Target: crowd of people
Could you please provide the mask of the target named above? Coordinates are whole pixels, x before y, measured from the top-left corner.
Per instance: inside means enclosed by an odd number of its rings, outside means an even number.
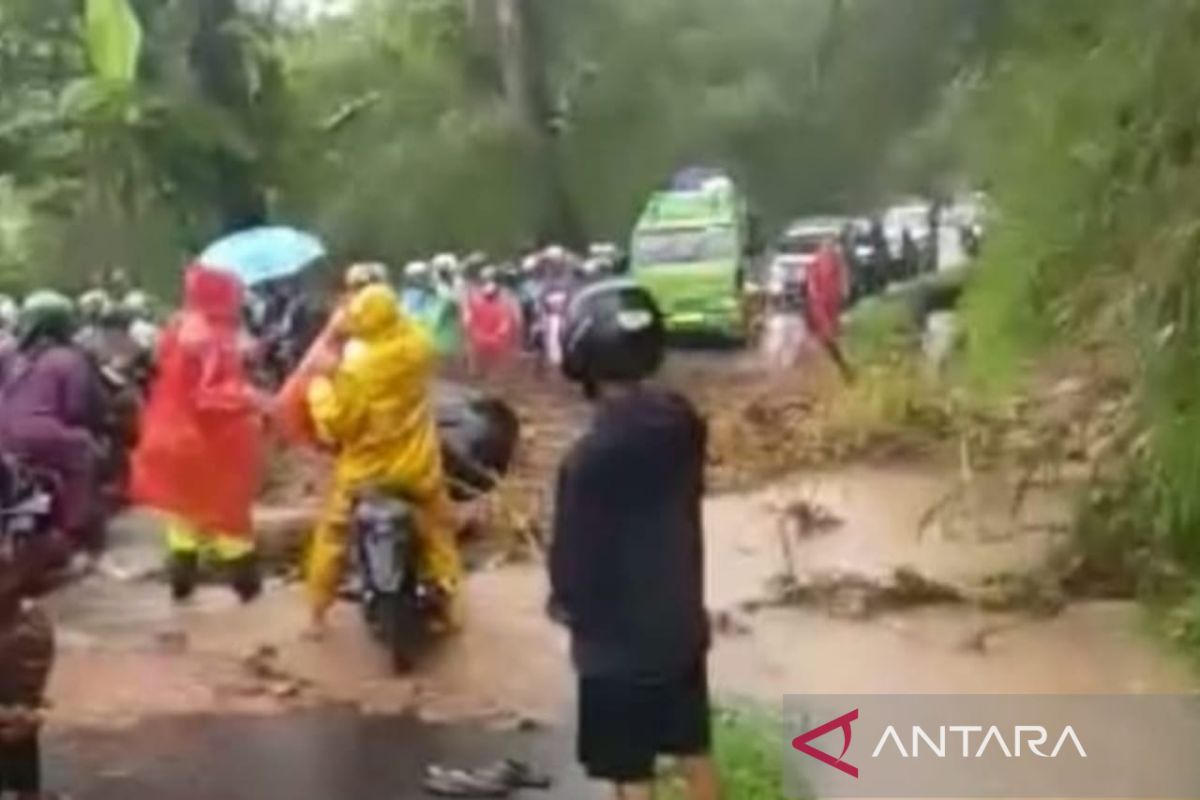
[[[312,637],[321,638],[346,567],[352,498],[366,486],[397,492],[414,506],[424,577],[447,598],[436,629],[451,632],[463,624],[458,598],[463,572],[434,409],[434,383],[442,361],[459,361],[479,377],[501,370],[525,347],[580,385],[599,410],[595,427],[576,447],[560,474],[552,573],[554,615],[571,629],[580,681],[580,756],[592,776],[616,783],[620,797],[647,797],[657,753],[686,756],[697,799],[717,796],[708,751],[708,701],[704,665],[707,638],[700,579],[704,425],[684,398],[642,386],[664,358],[663,318],[649,295],[627,280],[600,281],[621,269],[616,251],[600,248],[585,260],[553,246],[529,255],[518,268],[446,255],[407,265],[396,285],[383,264],[356,264],[346,271],[341,293],[329,304],[289,280],[248,291],[233,274],[195,263],[185,271],[180,309],[160,326],[144,293],[127,292],[119,303],[97,289],[74,301],[53,291],[36,292],[20,303],[0,301],[5,340],[0,367],[0,451],[54,478],[53,548],[33,533],[0,526],[0,792],[40,798],[38,738],[42,700],[53,653],[52,627],[34,601],[72,551],[90,561],[102,550],[105,507],[99,498],[115,388],[140,387],[134,435],[109,446],[130,450],[123,489],[128,499],[163,515],[172,598],[182,603],[192,596],[205,565],[220,569],[241,601],[252,602],[262,589],[251,511],[262,480],[270,430],[335,454],[333,482],[310,542],[305,568]],[[276,360],[276,381],[261,366]]]
[[[623,271],[622,255],[614,245],[596,245],[583,257],[559,246],[549,246],[512,261],[493,261],[480,252],[460,257],[449,252],[406,264],[397,274],[378,262],[355,264],[345,272],[343,289],[348,293],[375,284],[390,286],[399,294],[402,310],[430,336],[441,362],[463,368],[475,377],[485,379],[509,369],[523,352],[537,357],[539,364],[552,366],[560,363],[557,333],[567,300],[585,286]],[[252,300],[248,327],[264,351],[260,362],[269,365],[277,383],[298,363],[307,345],[315,339],[326,312],[312,307],[312,294],[298,281],[281,281],[258,289]]]

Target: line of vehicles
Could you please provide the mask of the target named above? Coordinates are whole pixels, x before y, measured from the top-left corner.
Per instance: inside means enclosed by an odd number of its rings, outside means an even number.
[[[769,308],[794,308],[802,299],[805,272],[825,241],[835,240],[848,267],[849,303],[885,290],[888,285],[929,272],[963,264],[978,253],[983,234],[985,198],[977,193],[941,203],[915,198],[895,204],[879,214],[860,217],[826,216],[804,218],[787,225],[771,246],[763,248],[757,222],[744,195],[729,177],[715,170],[692,169],[680,173],[669,187],[651,196],[633,231],[630,252],[630,274],[653,294],[663,310],[670,331],[677,334],[709,334],[743,342],[753,337],[762,313]]]

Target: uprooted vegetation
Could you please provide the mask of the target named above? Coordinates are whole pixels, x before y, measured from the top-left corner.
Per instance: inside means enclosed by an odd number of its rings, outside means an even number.
[[[972,381],[992,395],[1010,391],[1033,362],[1072,343],[1069,372],[1085,386],[1067,429],[1082,434],[1068,451],[1079,485],[1075,531],[1080,554],[1073,585],[1108,594],[1137,594],[1176,610],[1165,615],[1172,636],[1193,646],[1200,642],[1200,609],[1195,588],[1200,570],[1200,330],[1195,311],[1200,261],[1199,137],[1194,110],[1200,93],[1192,77],[1200,66],[1200,1],[1182,0],[1130,4],[1116,0],[1066,0],[1054,3],[1016,3],[1003,50],[978,81],[969,116],[955,135],[967,145],[972,171],[988,182],[997,213],[982,263],[966,297],[967,371]],[[1027,449],[1034,460],[1044,443],[1036,440]]]

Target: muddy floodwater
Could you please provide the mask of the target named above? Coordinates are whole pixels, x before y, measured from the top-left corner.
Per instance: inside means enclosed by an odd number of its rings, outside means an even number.
[[[431,655],[414,676],[395,678],[349,604],[338,608],[332,635],[321,643],[303,641],[304,608],[298,586],[276,581],[259,603],[243,608],[221,587],[207,587],[189,609],[173,609],[161,584],[149,579],[95,577],[53,599],[63,649],[51,688],[54,706],[50,731],[53,771],[79,799],[158,798],[217,800],[258,797],[329,798],[417,798],[422,767],[431,760],[470,765],[502,755],[531,756],[557,776],[560,787],[546,797],[590,797],[571,759],[572,680],[564,635],[543,614],[547,586],[541,564],[499,566],[471,576],[466,632]],[[840,615],[820,606],[764,604],[781,576],[849,576],[868,584],[905,568],[967,593],[994,574],[1035,570],[1064,543],[1053,522],[1063,509],[1051,498],[1031,498],[1014,514],[1001,481],[953,493],[954,471],[910,465],[856,468],[793,478],[754,493],[713,497],[706,505],[709,598],[719,621],[712,662],[716,692],[776,708],[785,693],[905,692],[1078,693],[1187,691],[1196,687],[1192,670],[1146,633],[1137,606],[1122,602],[1072,603],[1052,614],[986,612],[970,601],[875,609],[871,614]],[[155,559],[154,533],[142,523],[117,539],[116,556],[128,563]],[[820,511],[823,523],[798,534],[778,511],[801,502]]]
[[[484,766],[500,758],[517,757],[533,763],[560,766],[553,790],[520,795],[554,800],[583,799],[602,796],[566,765],[571,761],[570,738],[550,732],[517,736],[496,734],[465,726],[424,725],[414,720],[366,717],[349,710],[327,709],[322,711],[269,716],[181,717],[155,720],[127,730],[102,733],[74,733],[56,738],[48,762],[59,783],[72,786],[73,796],[82,800],[258,800],[283,797],[292,800],[407,800],[426,797],[419,784],[426,765],[452,757],[454,766]]]

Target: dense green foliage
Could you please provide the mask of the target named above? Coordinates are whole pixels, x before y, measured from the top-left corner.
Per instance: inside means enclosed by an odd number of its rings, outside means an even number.
[[[999,49],[947,114],[954,150],[989,188],[997,214],[983,263],[967,300],[970,367],[984,387],[1006,386],[1048,347],[1103,354],[1108,369],[1115,365],[1134,395],[1133,439],[1123,453],[1128,462],[1111,483],[1090,488],[1080,529],[1101,550],[1161,573],[1162,555],[1200,568],[1200,294],[1200,123],[1196,113],[1200,90],[1193,79],[1200,67],[1200,3],[1195,0],[1055,0],[1006,0]]]
[[[892,140],[920,121],[982,45],[990,17],[989,0],[748,0],[735,8],[718,0],[360,0],[352,14],[305,23],[252,13],[231,0],[130,0],[144,34],[134,82],[118,87],[103,77],[128,73],[126,54],[88,49],[88,32],[104,26],[116,31],[125,1],[97,0],[90,7],[116,9],[115,23],[91,23],[76,0],[7,0],[0,10],[0,210],[0,268],[11,283],[32,268],[77,285],[95,268],[122,264],[163,287],[171,283],[181,258],[220,232],[269,218],[315,228],[344,256],[370,255],[394,261],[439,247],[509,249],[537,239],[623,238],[650,188],[687,163],[718,163],[741,177],[768,222],[800,213],[861,207],[892,189],[881,178]]]
[[[780,721],[757,709],[719,710],[714,717],[714,754],[726,796],[740,800],[781,800],[785,797],[783,774],[783,727]],[[676,800],[685,796],[682,780],[677,776],[669,776],[663,781],[662,794],[669,800]]]
[[[752,0],[733,8],[718,0],[580,0],[570,3],[527,2],[539,20],[538,69],[546,90],[551,145],[579,231],[547,225],[536,176],[543,153],[531,146],[506,95],[504,57],[488,24],[456,0],[368,5],[355,17],[314,31],[290,48],[296,98],[309,120],[341,120],[336,127],[313,125],[320,138],[309,146],[324,159],[316,170],[296,170],[306,183],[288,195],[296,212],[351,250],[378,249],[390,257],[434,247],[515,247],[537,235],[624,239],[648,192],[681,164],[719,163],[741,178],[767,220],[865,204],[885,188],[876,181],[891,139],[921,119],[976,41],[984,4],[971,0],[922,0],[901,4],[880,0]]]
[[[197,3],[192,0],[141,0],[135,3],[98,0],[83,4],[67,0],[12,0],[0,8],[0,58],[6,78],[0,86],[0,232],[0,282],[18,287],[37,278],[77,287],[98,270],[119,266],[129,269],[157,288],[170,289],[185,253],[237,218],[239,196],[263,194],[257,169],[277,131],[261,121],[272,105],[271,54],[256,47],[258,32],[251,20],[243,20],[230,3]],[[231,72],[253,83],[253,102],[237,103],[238,96],[219,87],[233,83]],[[225,4],[227,16],[212,17]]]

